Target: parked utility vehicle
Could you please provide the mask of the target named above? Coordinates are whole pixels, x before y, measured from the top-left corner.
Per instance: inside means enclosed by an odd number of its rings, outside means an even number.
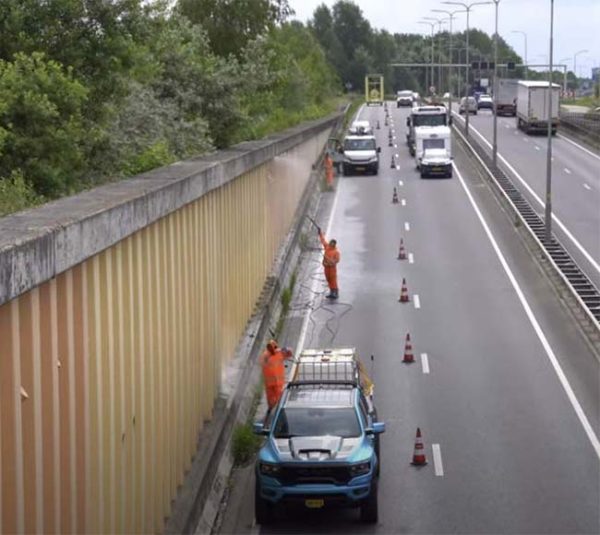
[[[354,172],[360,171],[377,175],[379,168],[379,156],[381,149],[377,144],[375,137],[372,135],[348,135],[344,140],[342,151],[343,155],[342,166],[344,177]]]
[[[360,507],[361,520],[375,524],[378,519],[378,483],[380,466],[379,447],[379,434],[385,432],[385,424],[378,421],[376,409],[373,404],[373,386],[354,348],[303,350],[295,367],[292,377],[271,417],[254,425],[255,432],[265,436],[266,440],[259,452],[256,465],[255,516],[258,524],[268,524],[276,510],[288,504],[310,509],[337,507]]]

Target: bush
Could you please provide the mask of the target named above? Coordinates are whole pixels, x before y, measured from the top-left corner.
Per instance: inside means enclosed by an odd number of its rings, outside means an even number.
[[[259,436],[255,435],[250,424],[237,425],[233,433],[232,446],[232,453],[234,464],[237,466],[241,466],[251,462],[260,446],[261,441]]]
[[[41,204],[45,199],[34,192],[33,187],[24,180],[23,175],[19,172],[13,172],[9,178],[0,179],[0,217],[19,211],[34,205]]]

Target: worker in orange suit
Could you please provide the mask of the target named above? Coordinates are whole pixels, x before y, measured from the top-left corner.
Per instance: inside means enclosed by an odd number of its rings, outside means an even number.
[[[327,241],[319,226],[317,229],[320,241],[324,248],[323,263],[325,275],[330,291],[330,292],[326,297],[330,299],[337,299],[339,291],[337,281],[337,265],[340,260],[340,254],[337,248],[337,241],[334,239]]]
[[[265,349],[261,357],[261,363],[263,374],[266,396],[268,404],[268,410],[271,411],[277,404],[282,394],[285,383],[285,359],[292,359],[292,352],[287,348],[280,348],[275,340],[270,340]]]

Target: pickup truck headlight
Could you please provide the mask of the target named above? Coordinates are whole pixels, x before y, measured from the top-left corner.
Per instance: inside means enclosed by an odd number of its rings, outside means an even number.
[[[350,472],[353,478],[354,477],[361,475],[367,474],[370,472],[371,468],[371,464],[368,460],[367,462],[365,462],[353,465],[350,466]]]
[[[259,466],[260,472],[261,474],[269,476],[276,476],[280,473],[281,469],[280,466],[272,464],[263,463],[261,462]]]

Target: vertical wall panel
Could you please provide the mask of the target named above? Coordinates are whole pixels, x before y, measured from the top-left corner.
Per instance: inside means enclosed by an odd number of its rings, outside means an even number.
[[[10,302],[0,306],[0,532],[5,533],[33,532],[44,533],[160,533],[178,487],[189,469],[203,423],[210,418],[221,381],[221,373],[232,356],[249,319],[308,182],[311,165],[328,136],[327,132],[257,167]]]

